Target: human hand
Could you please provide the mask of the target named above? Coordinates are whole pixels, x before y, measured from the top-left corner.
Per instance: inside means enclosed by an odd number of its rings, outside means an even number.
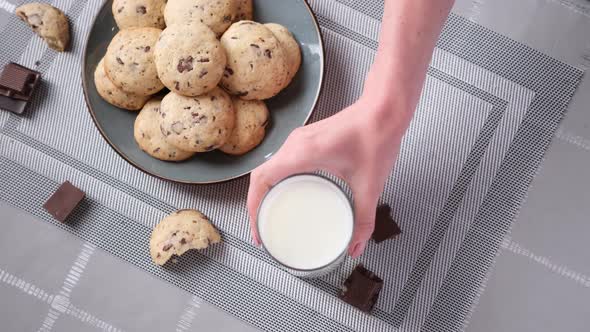
[[[353,105],[331,117],[316,123],[296,129],[288,138],[279,151],[268,161],[256,169],[251,175],[248,202],[251,229],[255,244],[260,245],[256,226],[257,210],[265,194],[274,184],[293,174],[324,170],[346,181],[352,190],[354,199],[355,225],[353,238],[348,252],[354,259],[362,254],[374,228],[376,205],[398,154],[400,142],[409,121],[403,117],[399,117],[399,123],[383,123],[383,118],[372,115],[388,113],[379,109],[393,107],[389,104],[376,102],[371,98],[362,98]]]

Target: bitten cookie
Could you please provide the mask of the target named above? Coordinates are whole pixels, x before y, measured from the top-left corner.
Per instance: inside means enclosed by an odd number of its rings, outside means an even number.
[[[169,0],[164,10],[164,14],[166,25],[180,24],[192,21],[196,21],[206,24],[219,37],[230,25],[237,12],[237,4],[236,0]]]
[[[172,92],[165,96],[162,102],[160,122],[162,132],[166,137],[167,142],[185,151],[204,152],[214,150],[226,143],[235,125],[235,115],[230,97],[222,89],[217,88],[198,97],[185,97]]]
[[[245,100],[262,100],[270,98],[277,94],[283,88],[288,77],[288,59],[282,46],[270,30],[263,25],[252,21],[241,21],[232,25],[221,38],[221,42],[227,53],[227,65],[220,85],[228,92]]]
[[[164,29],[165,25],[163,11],[166,4],[166,0],[114,0],[112,6],[113,15],[119,29],[124,29],[136,27],[151,27],[160,29]]]
[[[236,121],[234,129],[228,140],[220,149],[222,152],[233,155],[240,155],[249,152],[261,143],[265,135],[265,129],[269,119],[269,111],[263,101],[247,101],[236,98],[232,98],[235,114],[236,112]]]
[[[29,3],[16,8],[15,12],[18,17],[29,25],[33,30],[37,34],[47,43],[49,47],[57,51],[62,52],[69,46],[70,35],[68,19],[62,11],[50,5],[43,3]]]
[[[158,41],[155,45],[154,53],[156,66],[160,80],[170,90],[185,96],[198,96],[215,88],[221,79],[226,63],[226,54],[213,32],[204,24],[194,21],[187,24],[177,24],[169,26],[162,32]]]
[[[181,161],[190,158],[195,153],[181,150],[167,143],[165,137],[161,131],[159,123],[160,113],[160,108],[161,100],[155,98],[147,102],[136,118],[134,125],[134,137],[139,147],[145,152],[155,158],[166,161]]]
[[[163,265],[174,255],[180,256],[190,249],[204,249],[213,244],[221,242],[221,236],[205,215],[196,210],[187,210],[176,211],[162,220],[152,231],[150,241],[150,254],[154,262],[159,265]]]
[[[106,75],[104,67],[104,61],[102,58],[97,66],[94,75],[94,80],[97,91],[102,98],[109,103],[117,107],[129,110],[140,110],[149,98],[149,96],[141,96],[128,93],[115,86]]]
[[[153,54],[154,52],[154,46],[162,30],[154,28],[131,28],[119,31],[112,40],[108,47],[104,60],[105,71],[107,75],[115,85],[127,92],[143,96],[155,94],[164,87],[158,77]]]
[[[243,20],[253,20],[253,4],[252,0],[235,0],[237,4],[237,12],[234,18],[234,22],[237,22]]]
[[[285,88],[291,81],[299,69],[301,62],[301,53],[299,45],[290,31],[285,27],[279,24],[275,23],[268,23],[264,25],[274,34],[274,35],[282,45],[286,55],[288,64],[288,70],[287,79],[284,84]]]

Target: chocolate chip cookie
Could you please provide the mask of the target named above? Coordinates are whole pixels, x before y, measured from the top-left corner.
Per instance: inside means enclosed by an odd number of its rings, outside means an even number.
[[[117,107],[129,110],[140,110],[149,98],[149,96],[141,96],[128,93],[115,86],[106,75],[104,67],[104,59],[101,59],[95,70],[94,76],[94,80],[97,91],[102,98],[109,103]]]
[[[291,81],[299,69],[301,62],[301,55],[300,48],[298,43],[290,31],[285,27],[279,24],[275,23],[268,23],[264,25],[271,31],[281,44],[285,52],[287,58],[288,66],[288,70],[287,79],[284,84],[285,88]]]
[[[35,33],[41,37],[47,43],[49,47],[57,51],[62,52],[67,48],[70,40],[70,33],[68,19],[62,11],[50,5],[43,3],[29,3],[16,8],[15,12],[17,16],[31,27]]]
[[[144,28],[130,28],[119,31],[112,40],[108,47],[104,60],[104,64],[107,75],[115,85],[127,92],[145,96],[154,94],[161,90],[164,86],[159,79],[158,76],[154,58],[154,46],[161,32],[161,29],[142,27]]]
[[[288,60],[283,47],[271,31],[262,24],[251,21],[240,21],[232,25],[221,37],[221,42],[227,53],[227,65],[220,85],[228,92],[245,100],[263,100],[273,97],[284,87],[288,77]]]
[[[167,25],[179,24],[186,23],[190,21],[197,21],[203,23],[212,29],[218,37],[230,26],[237,12],[237,4],[236,0],[169,0],[165,8],[164,13],[165,20]]]
[[[234,129],[228,140],[223,146],[219,148],[222,152],[233,155],[240,155],[249,152],[261,143],[265,135],[265,130],[269,120],[269,112],[264,102],[255,100],[251,101],[242,100],[235,97],[232,100],[234,106],[234,110],[236,114],[236,121]]]
[[[168,27],[164,30],[155,46],[154,56],[159,77],[164,85],[172,91],[185,96],[198,96],[215,88],[221,79],[226,63],[226,54],[212,30],[202,23],[194,21],[186,24],[176,24]]]
[[[112,6],[113,15],[119,29],[123,29],[137,27],[151,27],[161,29],[165,29],[165,24],[163,12],[164,8],[166,5],[166,0],[114,0]]]
[[[235,0],[237,3],[237,12],[234,18],[234,22],[237,22],[243,20],[253,20],[253,4],[252,0]]]
[[[171,161],[181,161],[190,158],[194,153],[178,149],[167,142],[160,128],[160,108],[161,100],[154,98],[147,102],[136,118],[134,125],[134,138],[140,148],[149,155],[160,160]]]
[[[174,255],[180,256],[190,249],[204,249],[213,244],[221,242],[221,237],[219,233],[204,214],[196,210],[191,210],[190,209],[177,211],[166,217],[153,229],[150,240],[150,254],[155,264],[163,265]]]
[[[182,150],[196,152],[206,152],[216,149],[224,144],[230,136],[235,124],[235,114],[230,97],[222,89],[217,88],[198,97],[187,97],[172,92],[165,96],[161,105],[160,124],[162,133],[166,136],[166,141]]]

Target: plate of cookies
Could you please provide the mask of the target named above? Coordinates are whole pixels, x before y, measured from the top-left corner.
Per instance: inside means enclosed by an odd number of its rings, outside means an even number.
[[[324,70],[324,50],[319,26],[308,4],[300,0],[109,0],[101,8],[88,35],[82,65],[82,80],[86,102],[94,123],[109,145],[128,162],[148,174],[174,182],[200,184],[222,182],[248,174],[275,153],[294,129],[307,123],[317,103],[322,86]]]

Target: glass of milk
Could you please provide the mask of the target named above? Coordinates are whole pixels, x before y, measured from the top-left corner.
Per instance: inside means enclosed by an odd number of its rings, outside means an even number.
[[[334,182],[324,177],[313,174],[297,174],[284,179],[270,189],[264,198],[258,210],[258,217],[257,222],[258,232],[262,245],[271,257],[280,264],[289,272],[297,276],[306,277],[317,277],[329,273],[343,261],[352,238],[354,223],[354,214],[352,205],[349,199],[342,189]]]

